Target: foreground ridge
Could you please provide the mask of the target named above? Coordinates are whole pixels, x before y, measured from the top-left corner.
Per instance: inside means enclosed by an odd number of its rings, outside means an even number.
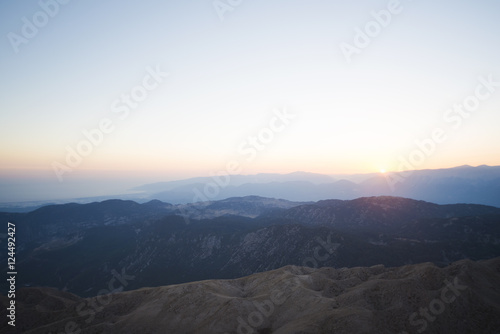
[[[84,299],[72,294],[49,288],[25,288],[20,290],[17,299],[18,308],[17,329],[25,333],[60,333],[64,332],[101,333],[269,333],[277,334],[322,333],[495,333],[500,327],[500,258],[482,261],[461,260],[441,269],[429,263],[390,268],[381,266],[346,268],[314,268],[290,266],[233,280],[212,280],[122,292]],[[8,299],[2,295],[2,303],[5,307]]]

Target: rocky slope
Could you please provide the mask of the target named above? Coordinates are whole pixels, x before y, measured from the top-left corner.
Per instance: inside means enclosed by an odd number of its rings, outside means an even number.
[[[429,263],[392,268],[381,266],[349,268],[313,268],[290,266],[233,280],[213,280],[153,288],[146,288],[85,299],[56,290],[44,288],[25,288],[17,293],[17,331],[25,333],[61,333],[69,330],[76,333],[142,333],[202,334],[265,333],[269,334],[356,333],[420,333],[439,334],[484,333],[495,334],[500,332],[500,257],[490,260],[475,262],[463,260],[444,268],[439,268]],[[1,297],[3,313],[7,302],[6,297]]]

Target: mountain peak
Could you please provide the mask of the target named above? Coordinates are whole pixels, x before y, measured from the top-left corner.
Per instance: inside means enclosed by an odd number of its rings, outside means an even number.
[[[459,166],[456,167],[451,168],[453,169],[463,169],[470,168],[474,168],[474,167],[467,164]]]

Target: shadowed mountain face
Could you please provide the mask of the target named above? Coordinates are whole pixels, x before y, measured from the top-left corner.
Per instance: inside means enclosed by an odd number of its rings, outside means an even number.
[[[500,209],[478,205],[443,205],[392,197],[362,198],[350,201],[329,200],[306,204],[256,197],[246,197],[187,205],[172,205],[158,201],[141,204],[129,201],[108,201],[83,205],[72,204],[46,207],[27,214],[1,213],[3,220],[16,223],[17,251],[18,285],[57,287],[82,296],[95,296],[103,289],[108,289],[107,282],[120,273],[136,277],[125,284],[114,286],[108,290],[129,290],[149,286],[159,286],[208,279],[230,279],[291,265],[318,267],[337,267],[369,266],[380,264],[395,266],[429,261],[442,266],[467,257],[474,260],[487,259],[500,256]],[[1,253],[0,260],[5,261],[6,254]]]
[[[24,288],[18,292],[17,305],[20,332],[33,334],[71,332],[92,333],[190,333],[197,334],[270,333],[274,334],[385,333],[427,333],[432,334],[499,333],[500,323],[500,258],[477,262],[463,260],[441,269],[429,263],[392,268],[381,266],[334,269],[330,268],[318,269],[290,266],[233,280],[213,280],[123,292],[86,299],[48,288]],[[1,296],[2,310],[6,308],[7,298]]]
[[[23,242],[34,240],[42,240],[67,233],[78,232],[94,227],[128,225],[156,220],[169,215],[178,215],[191,218],[212,218],[227,215],[235,215],[245,217],[256,217],[262,214],[278,209],[285,209],[305,203],[252,196],[241,198],[235,198],[212,202],[202,202],[185,205],[174,205],[155,200],[143,204],[139,204],[133,201],[113,200],[83,204],[72,203],[59,205],[49,205],[27,213],[14,213],[0,212],[0,218],[5,221],[19,222],[17,229],[23,236]]]
[[[422,201],[418,201],[395,197],[383,196],[379,197],[361,198],[349,201],[333,200],[326,200],[311,204],[297,206],[283,213],[282,217],[292,219],[306,225],[328,225],[345,230],[358,230],[384,232],[394,232],[402,229],[405,224],[415,220],[438,218],[446,218],[489,215],[494,214],[500,214],[500,209],[488,206],[464,204],[444,205],[439,205]]]

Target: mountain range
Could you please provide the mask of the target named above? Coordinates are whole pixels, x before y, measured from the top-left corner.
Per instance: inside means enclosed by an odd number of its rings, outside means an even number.
[[[137,187],[131,190],[142,192],[142,199],[156,199],[175,204],[217,200],[233,197],[242,197],[250,195],[284,199],[294,201],[316,201],[328,198],[333,198],[346,200],[371,196],[396,196],[421,200],[442,204],[467,203],[490,205],[500,207],[500,166],[488,166],[484,165],[475,167],[465,165],[453,168],[350,175],[325,175],[312,173],[298,172],[287,174],[227,175],[207,177],[201,177],[177,181],[153,183]]]
[[[173,205],[156,200],[141,204],[132,201],[112,200],[87,204],[70,204],[46,206],[28,213],[0,213],[1,220],[16,223],[17,254],[18,286],[44,286],[56,288],[83,296],[95,296],[117,272],[137,277],[121,289],[131,290],[148,286],[159,286],[211,279],[233,279],[290,265],[334,268],[377,265],[396,266],[426,262],[444,266],[454,261],[468,258],[474,260],[487,259],[500,256],[500,208],[473,204],[442,205],[396,197],[373,197],[350,200],[326,200],[315,202],[295,202],[253,196],[215,201]],[[6,264],[5,254],[0,254],[0,261]]]
[[[48,199],[41,201],[32,201],[0,203],[0,212],[29,212],[44,206],[55,204],[76,203],[84,204],[114,199],[130,200],[140,203],[156,200],[174,204],[183,204],[215,201],[233,197],[257,196],[281,199],[298,202],[309,202],[332,198],[344,200],[375,196],[395,196],[427,201],[439,204],[471,203],[500,207],[500,166],[491,166],[483,165],[475,167],[466,165],[453,168],[358,174],[345,174],[327,175],[314,173],[300,172],[285,174],[264,173],[252,175],[229,175],[224,172],[215,173],[211,176],[145,184],[125,189],[123,194],[115,193],[92,197]]]

